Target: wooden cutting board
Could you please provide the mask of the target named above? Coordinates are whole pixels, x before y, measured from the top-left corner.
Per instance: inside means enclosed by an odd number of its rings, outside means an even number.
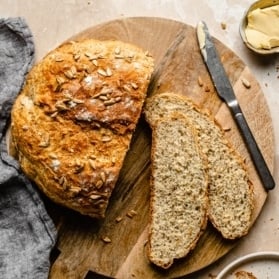
[[[176,262],[169,270],[163,271],[150,264],[146,255],[147,230],[148,226],[151,132],[145,121],[141,119],[135,133],[118,182],[112,196],[106,217],[103,221],[96,221],[56,205],[46,199],[47,209],[54,220],[58,230],[58,242],[52,256],[52,265],[49,279],[64,279],[105,278],[96,274],[104,275],[108,277],[125,279],[132,278],[173,278],[183,276],[198,270],[212,263],[227,253],[236,245],[238,241],[226,241],[209,223],[195,250],[185,258]],[[133,43],[150,52],[154,57],[156,66],[160,66],[159,76],[156,76],[157,83],[153,90],[159,92],[172,91],[191,97],[194,102],[214,115],[224,129],[227,137],[242,155],[246,162],[251,180],[254,184],[255,200],[254,220],[258,217],[267,195],[262,187],[243,142],[226,106],[217,96],[199,51],[194,28],[183,23],[166,19],[156,18],[124,18],[99,25],[88,29],[69,39],[93,38],[100,39],[116,39]],[[273,172],[274,148],[274,142],[271,118],[264,96],[259,85],[245,64],[230,50],[223,44],[215,39],[216,45],[245,115],[266,160],[269,167]],[[184,35],[173,51],[167,53],[167,59],[162,60],[168,49],[176,39],[179,32]],[[250,89],[244,86],[243,79],[249,81]]]

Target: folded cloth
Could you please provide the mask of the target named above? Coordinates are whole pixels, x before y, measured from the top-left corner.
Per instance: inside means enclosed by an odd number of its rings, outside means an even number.
[[[18,162],[8,155],[6,139],[6,133],[9,125],[10,113],[12,105],[24,82],[25,76],[32,64],[34,59],[34,47],[32,35],[24,19],[20,18],[9,18],[5,19],[0,19],[0,275],[1,279],[14,279],[18,278],[23,279],[38,279],[48,278],[50,264],[49,257],[56,240],[56,232],[55,227],[45,208],[38,191],[20,170]]]

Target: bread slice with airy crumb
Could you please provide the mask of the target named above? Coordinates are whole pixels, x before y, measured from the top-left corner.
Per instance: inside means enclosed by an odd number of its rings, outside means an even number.
[[[207,223],[207,206],[208,202],[207,197],[207,175],[205,171],[205,163],[197,143],[197,137],[193,128],[187,123],[187,119],[183,114],[171,113],[164,118],[152,125],[152,146],[151,165],[152,172],[150,209],[151,207],[151,218],[149,234],[149,259],[156,265],[166,269],[170,267],[175,259],[181,258],[187,255],[190,250],[194,248]]]
[[[210,116],[204,113],[193,104],[189,99],[184,96],[172,93],[164,93],[153,96],[146,101],[144,110],[145,116],[148,122],[153,125],[163,117],[166,117],[174,111],[182,113],[188,118],[191,126],[195,127],[198,137],[198,141],[202,151],[206,155],[208,162],[209,194],[209,203],[208,212],[209,218],[213,225],[220,231],[224,238],[231,239],[235,239],[246,235],[252,223],[253,197],[252,185],[248,177],[247,171],[240,156],[225,137],[223,131],[214,121]]]

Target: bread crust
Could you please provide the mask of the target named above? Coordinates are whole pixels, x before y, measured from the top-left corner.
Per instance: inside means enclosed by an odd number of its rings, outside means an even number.
[[[224,132],[220,126],[211,115],[203,111],[185,96],[169,92],[152,96],[147,99],[144,110],[145,117],[151,125],[160,117],[167,115],[173,111],[177,111],[186,115],[192,124],[198,131],[199,142],[202,150],[208,159],[209,191],[209,200],[208,215],[211,222],[216,229],[221,233],[224,238],[231,239],[239,238],[247,234],[252,224],[252,214],[254,206],[253,185],[249,179],[246,167],[241,157],[225,137]],[[215,152],[215,139],[219,146],[223,152]],[[230,168],[234,168],[237,176],[233,177],[225,176],[233,173]]]
[[[195,129],[190,125],[184,114],[173,112],[157,121],[152,122],[151,126],[152,131],[151,167],[152,173],[151,178],[150,217],[148,252],[148,256],[151,262],[162,268],[167,269],[173,264],[175,260],[185,257],[190,251],[194,249],[200,237],[204,231],[207,225],[208,191],[208,177],[206,172],[207,164],[206,158],[200,150]],[[157,147],[162,139],[160,134],[158,137],[158,127],[161,125],[172,125],[177,122],[182,123],[183,129],[187,129],[189,139],[192,143],[194,147],[194,152],[199,161],[199,163],[203,167],[197,169],[192,167],[182,166],[183,172],[178,171],[177,175],[171,178],[176,185],[174,190],[177,195],[175,197],[171,190],[162,197],[158,196],[159,188],[155,180],[159,180],[157,168],[158,168]],[[197,183],[197,177],[190,182],[185,179],[180,179],[179,175],[186,176],[196,176],[195,171],[199,173]],[[176,207],[183,206],[184,210],[178,209],[177,211],[171,207],[165,207],[164,204],[172,205],[171,200]],[[158,230],[157,226],[162,218],[164,230],[162,235],[162,230]],[[167,179],[162,182],[166,184],[164,186],[167,190],[169,186]],[[189,146],[180,146],[181,149],[176,151],[185,150]],[[173,242],[165,248],[164,243],[167,242]],[[163,243],[158,249],[159,242]],[[171,163],[175,165],[175,158]],[[174,235],[175,239],[168,239]],[[171,158],[164,159],[171,161]],[[173,142],[177,139],[173,137]],[[168,220],[163,220],[165,216]],[[173,216],[176,220],[171,220]],[[172,211],[170,215],[167,212]],[[187,137],[186,133],[183,138]],[[192,210],[188,209],[193,206]],[[161,207],[159,211],[157,207]],[[190,161],[190,158],[185,159]],[[195,223],[195,225],[190,224]]]
[[[11,129],[12,141],[18,153],[18,157],[24,173],[39,186],[42,191],[55,202],[89,216],[99,218],[104,218],[109,198],[115,185],[133,133],[140,115],[147,89],[153,69],[153,59],[148,53],[133,45],[119,41],[101,41],[88,39],[80,41],[64,43],[44,57],[28,74],[25,86],[15,102],[12,112],[12,120]]]

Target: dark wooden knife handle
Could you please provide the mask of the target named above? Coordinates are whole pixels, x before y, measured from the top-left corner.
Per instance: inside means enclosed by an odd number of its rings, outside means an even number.
[[[267,191],[272,189],[275,187],[275,183],[273,178],[266,163],[260,150],[252,133],[242,112],[239,112],[235,114],[235,118],[244,140],[249,151],[254,164],[257,170],[259,176],[262,182],[264,187]]]

